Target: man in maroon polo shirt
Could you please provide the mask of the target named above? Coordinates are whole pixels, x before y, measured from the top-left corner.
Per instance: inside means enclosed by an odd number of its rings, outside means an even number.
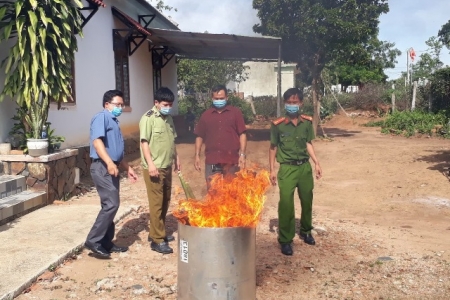
[[[233,175],[241,169],[239,168],[245,168],[245,153],[247,140],[246,133],[246,128],[242,112],[237,108],[227,104],[227,91],[225,85],[217,85],[212,90],[212,94],[213,106],[207,110],[202,114],[194,131],[196,136],[195,149],[195,169],[200,172],[200,154],[203,143],[205,144],[205,176],[208,188],[209,190],[210,176],[217,173],[225,175]]]

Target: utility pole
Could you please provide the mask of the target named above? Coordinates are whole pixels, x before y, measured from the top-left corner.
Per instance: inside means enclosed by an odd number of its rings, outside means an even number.
[[[409,85],[410,83],[410,74],[409,70],[410,66],[409,62],[409,58],[410,54],[409,56],[410,49],[408,49],[406,55],[407,53],[407,73],[406,77],[407,75],[405,86]]]

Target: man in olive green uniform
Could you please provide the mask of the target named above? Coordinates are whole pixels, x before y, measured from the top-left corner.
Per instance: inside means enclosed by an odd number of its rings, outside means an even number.
[[[274,186],[278,180],[280,193],[280,197],[278,209],[279,225],[279,233],[278,240],[281,245],[281,252],[286,255],[293,255],[291,244],[295,234],[295,220],[294,197],[295,188],[297,189],[301,204],[302,211],[301,216],[300,236],[308,245],[315,245],[315,241],[311,234],[312,226],[312,210],[314,179],[312,173],[312,168],[308,158],[311,158],[315,164],[315,174],[317,179],[321,178],[322,173],[320,165],[316,157],[311,141],[315,138],[312,123],[312,117],[300,114],[300,108],[303,104],[302,97],[302,93],[297,88],[291,88],[286,91],[283,96],[285,104],[286,116],[273,121],[270,132],[271,137],[270,139],[271,143],[269,151],[270,175],[270,180]],[[275,171],[275,159],[281,165],[277,175]]]
[[[149,225],[149,233],[148,240],[152,242],[150,246],[153,251],[165,254],[172,253],[173,249],[167,243],[173,241],[175,237],[166,235],[165,226],[165,220],[168,209],[171,196],[172,178],[172,165],[175,165],[174,171],[180,170],[180,164],[178,156],[176,152],[175,143],[176,134],[174,126],[173,120],[170,114],[175,95],[167,87],[162,87],[156,91],[154,98],[156,103],[153,108],[143,115],[139,123],[141,147],[141,161],[143,169],[143,175],[146,186],[150,212]]]

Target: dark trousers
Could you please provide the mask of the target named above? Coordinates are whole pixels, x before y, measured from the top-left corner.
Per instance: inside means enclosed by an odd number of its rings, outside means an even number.
[[[91,176],[98,192],[101,202],[101,209],[87,237],[86,241],[90,246],[101,245],[107,249],[112,247],[112,242],[115,232],[115,228],[114,219],[120,205],[119,190],[119,176],[115,177],[110,175],[107,170],[106,166],[102,161],[92,162],[90,169]]]
[[[235,176],[235,175],[240,169],[238,165],[234,164],[205,164],[205,178],[207,183],[207,187],[209,191],[211,184],[211,176],[215,175],[216,174],[221,174],[224,176]]]
[[[158,169],[159,175],[158,177],[150,177],[147,169],[143,169],[143,176],[146,186],[147,194],[149,205],[149,235],[148,237],[158,244],[164,241],[166,234],[165,225],[166,217],[171,199],[172,177],[172,168],[169,167],[164,169]]]

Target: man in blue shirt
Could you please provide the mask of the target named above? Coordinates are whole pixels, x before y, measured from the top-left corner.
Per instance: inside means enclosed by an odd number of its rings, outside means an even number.
[[[119,191],[119,167],[127,170],[129,179],[134,183],[137,179],[136,174],[124,159],[124,140],[119,125],[118,118],[121,114],[124,106],[123,93],[117,90],[110,90],[105,93],[103,99],[103,104],[104,110],[98,113],[92,118],[90,128],[90,156],[92,160],[90,171],[92,178],[100,197],[101,203],[101,209],[93,226],[86,239],[85,247],[92,251],[97,258],[109,258],[111,252],[124,252],[128,250],[128,247],[121,247],[116,245],[112,242],[115,232],[114,218],[118,210],[120,204]]]

